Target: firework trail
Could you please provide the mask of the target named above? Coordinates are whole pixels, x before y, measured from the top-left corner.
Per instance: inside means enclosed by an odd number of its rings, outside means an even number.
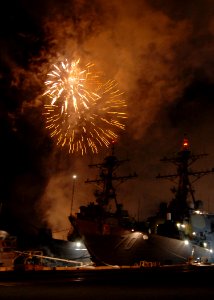
[[[47,79],[45,83],[46,89],[43,95],[49,99],[49,103],[45,105],[46,126],[49,131],[51,136],[56,140],[57,145],[68,148],[69,153],[80,152],[83,156],[89,150],[93,153],[98,153],[99,148],[103,146],[109,147],[111,141],[116,139],[118,135],[116,131],[125,129],[124,119],[127,118],[126,111],[126,102],[123,97],[123,93],[119,91],[117,84],[114,80],[110,80],[103,83],[101,75],[92,71],[94,64],[87,64],[82,70],[79,65],[79,60],[71,61],[65,60],[53,65],[51,70],[47,75]]]

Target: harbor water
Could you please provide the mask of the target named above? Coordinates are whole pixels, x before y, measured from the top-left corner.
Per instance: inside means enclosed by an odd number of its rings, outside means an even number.
[[[33,299],[73,299],[77,300],[86,299],[112,299],[122,300],[129,299],[203,299],[214,296],[214,287],[213,283],[214,273],[214,266],[187,266],[171,266],[147,268],[124,267],[88,268],[75,268],[67,270],[19,271],[8,271],[0,272],[0,299],[11,299],[16,300]]]

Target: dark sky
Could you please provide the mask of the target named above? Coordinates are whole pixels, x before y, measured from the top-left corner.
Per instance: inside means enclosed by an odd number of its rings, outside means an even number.
[[[78,177],[75,188],[74,209],[77,210],[78,206],[93,200],[90,194],[92,187],[85,186],[84,182],[91,174],[87,164],[97,162],[106,155],[107,149],[102,149],[99,155],[87,155],[83,157],[71,155],[56,146],[46,130],[43,115],[44,93],[44,82],[50,65],[60,58],[79,56],[84,63],[93,62],[110,78],[114,78],[125,93],[129,112],[125,131],[121,134],[115,151],[121,159],[130,157],[131,161],[124,171],[137,171],[138,179],[120,187],[121,200],[134,216],[138,216],[142,219],[156,210],[160,201],[168,201],[171,195],[169,190],[173,183],[155,180],[157,173],[170,173],[170,169],[158,161],[163,157],[179,150],[184,134],[188,136],[194,153],[205,152],[211,154],[196,167],[208,169],[214,166],[214,100],[214,2],[210,0],[132,0],[91,0],[48,0],[44,1],[24,0],[2,0],[0,6],[0,81],[1,95],[0,99],[1,183],[0,199],[3,204],[3,222],[13,231],[34,230],[47,224],[55,231],[69,228],[68,218],[71,198],[72,182],[72,174],[76,173]],[[214,211],[214,176],[210,175],[201,180],[196,189],[196,197],[204,200],[205,208]]]

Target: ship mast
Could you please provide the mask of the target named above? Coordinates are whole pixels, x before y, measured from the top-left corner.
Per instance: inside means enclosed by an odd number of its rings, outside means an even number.
[[[96,202],[101,206],[106,208],[113,200],[117,212],[121,209],[121,205],[117,202],[116,192],[116,188],[113,182],[117,182],[118,184],[122,183],[127,180],[130,179],[137,177],[136,173],[123,176],[117,176],[116,174],[116,170],[125,162],[130,161],[128,160],[118,160],[114,153],[114,144],[112,141],[111,154],[107,156],[106,156],[103,162],[104,163],[92,164],[88,166],[92,168],[95,167],[100,169],[98,178],[90,180],[88,179],[84,182],[87,183],[94,183],[99,187],[95,190],[94,194],[96,198]]]
[[[177,179],[178,183],[177,184],[177,189],[175,186],[171,191],[176,195],[172,200],[168,206],[168,210],[172,215],[173,221],[179,221],[184,218],[188,217],[190,210],[195,210],[199,209],[200,202],[195,200],[194,190],[191,184],[203,176],[214,172],[214,167],[210,170],[200,171],[193,171],[189,168],[194,162],[203,157],[208,155],[206,154],[202,154],[194,155],[190,150],[189,142],[186,136],[183,140],[182,147],[181,151],[178,152],[176,156],[168,158],[166,157],[160,161],[173,163],[177,168],[177,173],[173,174],[165,175],[159,175],[155,178],[162,179],[168,179],[173,181]],[[190,181],[190,176],[194,177],[194,180]],[[188,197],[190,194],[190,204],[188,201]]]

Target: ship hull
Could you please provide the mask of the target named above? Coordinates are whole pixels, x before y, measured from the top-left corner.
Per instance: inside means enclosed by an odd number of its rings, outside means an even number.
[[[207,262],[212,262],[213,260],[204,248],[194,245],[194,254],[193,251],[193,245],[190,244],[186,245],[185,241],[153,234],[148,236],[148,239],[145,239],[145,235],[139,232],[135,232],[118,236],[116,235],[100,235],[86,234],[84,237],[85,244],[94,262],[99,265],[131,265],[140,264],[143,262],[150,262],[159,263],[163,265],[170,264],[180,264],[187,263],[190,259],[205,258]]]
[[[31,252],[33,253],[40,252],[41,255],[47,257],[48,263],[54,263],[60,264],[64,265],[69,263],[69,261],[78,263],[87,264],[91,262],[90,256],[88,251],[84,244],[81,240],[71,241],[53,238],[49,236],[44,236],[46,237],[40,238],[23,237],[18,240],[18,245],[17,250],[25,256]],[[51,260],[48,260],[49,256]],[[56,258],[55,262],[54,262],[54,258]]]
[[[181,239],[167,237],[156,234],[146,234],[136,231],[135,232],[124,230],[120,227],[115,227],[109,232],[105,232],[98,230],[100,228],[96,222],[90,221],[77,220],[78,228],[86,247],[91,256],[92,261],[98,265],[131,265],[140,264],[143,262],[155,262],[163,265],[170,264],[180,264],[187,263],[190,259],[197,260],[197,258],[203,259],[209,262],[214,262],[214,258],[212,254],[204,248]]]

